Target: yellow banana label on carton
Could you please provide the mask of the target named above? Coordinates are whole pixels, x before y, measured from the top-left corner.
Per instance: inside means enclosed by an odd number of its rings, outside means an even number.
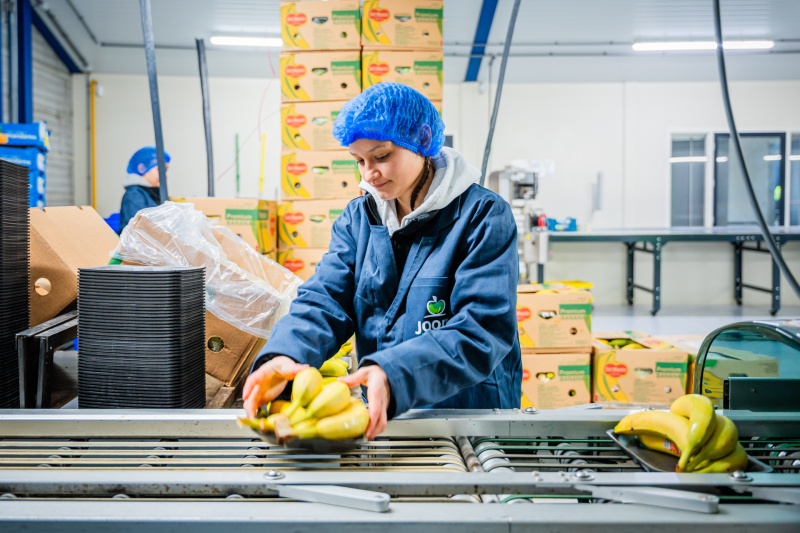
[[[620,385],[619,378],[628,374],[629,370],[628,366],[624,363],[616,361],[614,349],[603,353],[598,357],[595,368],[596,377],[595,381],[596,393],[596,400],[627,402],[630,401]]]
[[[278,235],[280,240],[290,246],[305,247],[307,246],[306,242],[300,236],[297,230],[297,226],[305,220],[305,216],[301,213],[292,211],[293,206],[292,202],[288,202],[279,206],[278,211],[278,215],[280,222],[278,225]]]
[[[305,115],[295,113],[295,105],[287,105],[282,107],[281,111],[282,133],[282,139],[284,146],[302,150],[310,150],[310,147],[300,133],[300,128],[304,126],[308,123],[308,119]]]

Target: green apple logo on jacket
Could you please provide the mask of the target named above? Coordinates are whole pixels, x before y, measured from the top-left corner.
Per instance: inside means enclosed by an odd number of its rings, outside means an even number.
[[[446,304],[444,300],[438,300],[436,296],[433,296],[431,300],[427,302],[427,309],[430,314],[426,317],[440,316],[444,314],[445,310]]]
[[[432,296],[432,300],[428,301],[426,307],[429,314],[425,315],[423,320],[418,321],[415,335],[419,335],[425,332],[438,329],[447,324],[448,319],[441,316],[445,314],[446,304],[445,300],[438,300],[437,296]],[[441,319],[437,317],[442,317]]]

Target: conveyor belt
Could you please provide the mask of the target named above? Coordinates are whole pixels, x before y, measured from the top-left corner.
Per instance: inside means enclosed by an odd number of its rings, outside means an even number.
[[[362,531],[515,531],[520,530],[647,531],[721,533],[748,531],[793,532],[800,530],[800,420],[796,413],[725,412],[737,424],[750,454],[775,468],[774,473],[726,474],[643,473],[604,433],[630,411],[588,407],[530,413],[515,411],[414,411],[390,423],[384,436],[347,453],[320,455],[298,453],[268,445],[235,424],[236,411],[125,412],[0,411],[0,529],[3,533],[36,531],[137,530],[201,533],[219,531],[307,530],[317,525],[327,531],[351,531],[355,522]]]

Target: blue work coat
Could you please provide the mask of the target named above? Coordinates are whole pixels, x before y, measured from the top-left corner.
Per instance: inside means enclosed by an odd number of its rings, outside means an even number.
[[[126,188],[121,203],[119,233],[121,234],[128,223],[141,209],[158,206],[160,203],[160,187],[145,187],[137,185],[133,185]]]
[[[444,208],[432,214],[432,219],[415,234],[403,271],[398,273],[387,227],[370,223],[363,196],[352,200],[333,225],[330,250],[317,265],[314,275],[300,287],[288,314],[277,323],[254,368],[278,353],[319,368],[354,332],[360,365],[378,364],[386,374],[391,387],[390,417],[412,408],[519,408],[522,372],[516,318],[516,288],[519,270],[516,225],[508,203],[491,191],[474,184]]]

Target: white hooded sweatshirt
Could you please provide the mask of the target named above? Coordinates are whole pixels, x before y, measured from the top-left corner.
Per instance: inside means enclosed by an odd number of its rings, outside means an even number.
[[[398,223],[395,200],[384,200],[379,197],[375,188],[362,180],[360,184],[361,189],[371,194],[375,202],[383,224],[388,230],[390,236],[399,229],[409,224],[412,220],[425,213],[436,211],[445,207],[464,192],[480,178],[480,171],[468,163],[462,154],[451,148],[443,147],[437,155],[432,158],[435,171],[431,185],[423,202]]]

